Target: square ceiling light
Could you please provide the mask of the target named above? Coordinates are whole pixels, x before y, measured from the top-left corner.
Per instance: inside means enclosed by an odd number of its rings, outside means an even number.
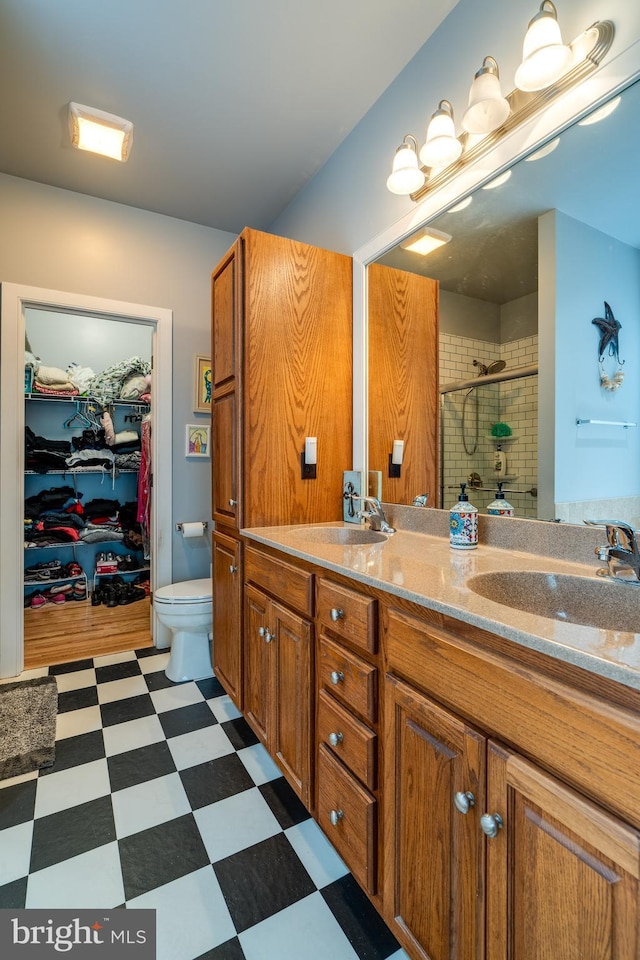
[[[69,123],[72,146],[79,149],[100,154],[121,161],[127,161],[132,144],[133,136],[133,123],[125,119],[82,104],[69,102]]]
[[[448,234],[429,227],[425,227],[401,242],[400,246],[404,249],[424,256],[451,241],[452,237]]]

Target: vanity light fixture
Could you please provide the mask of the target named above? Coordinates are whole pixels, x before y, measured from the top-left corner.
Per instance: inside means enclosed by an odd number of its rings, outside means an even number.
[[[417,151],[418,145],[414,137],[406,134],[402,143],[397,149],[393,160],[392,171],[387,180],[387,186],[390,192],[401,195],[408,195],[423,187],[425,180],[425,174],[419,167]]]
[[[426,140],[420,151],[420,159],[425,166],[432,168],[438,168],[445,167],[458,159],[462,152],[462,143],[456,138],[452,104],[447,100],[441,100],[428,125],[426,135]]]
[[[498,64],[494,57],[487,56],[472,83],[468,106],[462,121],[464,132],[456,139],[452,105],[447,99],[441,101],[428,126],[426,141],[419,153],[422,169],[418,164],[416,139],[407,133],[397,153],[387,185],[391,192],[410,195],[413,201],[420,202],[431,192],[447,184],[468,166],[484,157],[504,137],[548,107],[595,71],[611,47],[616,31],[610,20],[596,21],[567,46],[563,44],[555,6],[551,0],[543,0],[538,13],[530,23],[523,47],[523,59],[516,74],[516,88],[503,98],[500,87]],[[411,189],[409,184],[419,184]]]
[[[78,149],[96,153],[123,162],[128,159],[133,139],[133,123],[125,119],[79,103],[69,102],[69,126],[72,146]]]
[[[528,92],[540,91],[548,87],[561,77],[568,70],[573,58],[571,48],[563,43],[555,5],[551,0],[543,0],[538,13],[531,19],[523,44],[523,59],[515,74],[515,84],[518,89]]]
[[[473,199],[472,194],[464,199],[454,206],[450,208],[448,212],[451,213],[460,212],[468,207],[472,203]]]
[[[408,238],[401,242],[400,246],[405,250],[425,256],[442,246],[451,241],[452,236],[444,232],[428,227],[424,227]]]
[[[469,105],[462,118],[462,124],[465,130],[472,134],[488,134],[503,124],[511,110],[509,103],[502,95],[500,81],[498,64],[492,56],[486,56],[483,61],[482,67],[476,73],[470,89],[469,100]]]
[[[550,141],[538,150],[524,158],[525,162],[530,162],[539,160],[549,155],[559,146],[561,138],[557,137]]]

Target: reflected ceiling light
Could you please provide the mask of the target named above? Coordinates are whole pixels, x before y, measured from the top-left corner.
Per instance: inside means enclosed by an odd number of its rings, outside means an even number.
[[[558,137],[550,141],[537,151],[524,158],[525,162],[535,161],[544,157],[552,153],[556,149],[560,142],[560,137]]]
[[[604,119],[613,113],[618,106],[621,100],[620,95],[605,104],[600,108],[591,113],[578,122],[578,126],[586,126],[594,124]]]
[[[429,227],[424,227],[410,237],[401,242],[400,246],[404,249],[424,256],[430,253],[436,249],[451,241],[452,237],[448,234]]]
[[[552,0],[543,0],[537,13],[530,22],[523,43],[523,59],[515,74],[515,84],[518,89],[528,92],[542,90],[554,83],[566,72],[573,59],[571,48],[563,44],[559,25],[557,19],[557,10]]]
[[[476,73],[470,89],[469,98],[469,105],[462,118],[462,124],[465,130],[472,134],[487,134],[501,126],[510,114],[510,106],[507,100],[502,95],[500,83],[498,64],[492,56],[486,56],[483,61],[482,67]]]
[[[72,146],[78,149],[96,153],[121,161],[127,161],[132,144],[133,136],[133,124],[125,119],[82,104],[69,102],[69,126]]]
[[[472,203],[473,198],[471,195],[466,198],[454,206],[449,209],[449,213],[459,212],[465,209]]]
[[[426,141],[420,151],[420,160],[428,167],[444,167],[454,162],[462,152],[462,145],[456,137],[453,114],[453,108],[449,100],[441,100],[437,110],[432,116],[427,128]]]
[[[425,181],[425,174],[419,169],[417,151],[418,147],[416,139],[410,135],[406,135],[402,143],[397,149],[393,159],[392,172],[387,179],[387,187],[393,193],[401,195],[411,194],[422,187]]]
[[[511,175],[511,169],[508,169],[501,174],[490,181],[481,188],[487,190],[493,189],[498,187],[502,185],[508,181]]]

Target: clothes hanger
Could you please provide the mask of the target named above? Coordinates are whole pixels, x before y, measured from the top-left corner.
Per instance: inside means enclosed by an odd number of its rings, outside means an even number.
[[[63,426],[65,428],[71,428],[77,420],[82,425],[88,427],[93,426],[92,422],[89,419],[80,409],[80,402],[76,400],[76,410],[71,416],[64,421]]]

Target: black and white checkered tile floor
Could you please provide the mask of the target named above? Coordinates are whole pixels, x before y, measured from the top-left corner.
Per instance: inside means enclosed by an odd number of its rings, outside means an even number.
[[[0,907],[54,908],[141,907],[157,909],[158,960],[405,960],[405,955],[336,854],[215,679],[174,686],[163,673],[169,655],[151,648],[31,671],[22,677],[56,674],[59,694],[56,761],[51,770],[0,782]]]

